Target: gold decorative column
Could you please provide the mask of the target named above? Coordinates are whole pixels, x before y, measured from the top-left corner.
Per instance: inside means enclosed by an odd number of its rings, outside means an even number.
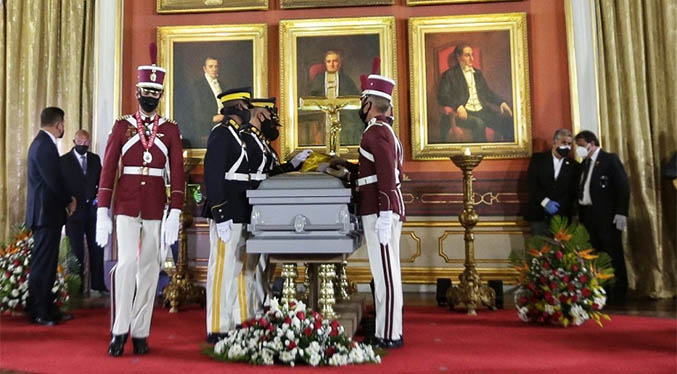
[[[284,263],[281,271],[281,275],[284,279],[284,283],[282,295],[282,303],[288,302],[287,303],[297,299],[296,290],[296,279],[298,275],[297,269],[297,265],[294,263]]]
[[[318,301],[318,304],[320,308],[320,313],[327,319],[335,319],[339,316],[334,312],[333,307],[335,303],[333,280],[336,275],[335,264],[321,264],[319,267],[320,289]]]
[[[465,243],[465,268],[462,274],[459,276],[460,284],[449,288],[447,292],[447,301],[451,310],[457,305],[462,304],[467,308],[468,315],[477,315],[476,310],[479,304],[481,303],[494,310],[495,298],[495,291],[486,285],[482,284],[480,276],[475,267],[474,242],[474,238],[473,229],[479,220],[479,215],[475,212],[473,204],[473,191],[472,187],[473,179],[472,171],[483,159],[483,155],[471,155],[469,149],[466,148],[465,154],[452,156],[451,159],[455,165],[461,169],[463,173],[464,185],[464,208],[459,217],[459,221],[465,229],[464,239]]]
[[[350,300],[352,292],[351,286],[347,276],[346,268],[347,266],[347,261],[345,261],[336,264],[337,271],[338,275],[338,280],[337,284],[335,288],[335,293],[337,293],[339,301],[346,301]]]
[[[192,213],[194,206],[194,202],[191,198],[193,194],[188,194],[187,181],[184,190],[186,192],[181,216],[182,222],[179,228],[179,251],[178,262],[171,279],[170,284],[166,286],[163,292],[163,298],[165,305],[170,304],[170,313],[177,313],[180,304],[197,303],[204,307],[206,302],[205,293],[205,288],[192,284],[187,264],[187,238],[186,229],[192,225],[193,221]],[[184,172],[186,175],[200,162],[200,158],[191,157],[187,157],[184,151]]]

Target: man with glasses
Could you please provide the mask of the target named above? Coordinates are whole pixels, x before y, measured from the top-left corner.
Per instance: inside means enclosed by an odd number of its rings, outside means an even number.
[[[120,176],[117,180],[113,214],[116,220],[116,236],[118,244],[118,261],[111,274],[112,339],[107,353],[112,356],[122,356],[127,334],[131,334],[135,354],[145,354],[150,350],[147,344],[160,267],[166,256],[166,249],[177,241],[182,207],[184,202],[184,176],[181,138],[178,125],[170,120],[159,116],[155,111],[162,96],[165,70],[155,66],[153,48],[151,48],[152,66],[138,66],[136,96],[140,106],[136,113],[118,118],[108,138],[99,185],[96,242],[103,247],[108,243],[108,237],[112,231],[112,221],[108,213],[113,199],[113,188],[120,163]],[[169,216],[164,215],[167,202],[166,183],[171,185]]]

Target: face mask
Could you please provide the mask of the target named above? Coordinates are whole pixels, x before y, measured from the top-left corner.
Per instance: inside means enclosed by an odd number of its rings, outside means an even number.
[[[81,154],[79,155],[84,155],[87,151],[88,150],[88,146],[86,145],[75,145],[75,147],[74,147],[77,153]]]
[[[369,106],[367,109],[367,102],[363,102],[360,109],[359,113],[358,113],[360,118],[362,122],[366,125],[368,124],[367,117],[368,112],[371,110],[372,103],[368,101]]]
[[[271,119],[267,119],[261,123],[261,131],[266,138],[270,141],[272,141],[276,140],[279,136],[279,130],[277,124]]]
[[[582,158],[586,158],[588,156],[589,152],[586,145],[586,147],[581,146],[577,146],[576,151],[577,155]]]
[[[226,116],[231,115],[235,115],[239,117],[242,121],[242,124],[246,124],[249,123],[251,114],[249,110],[250,109],[246,109],[242,110],[236,107],[236,106],[233,106],[229,107],[225,107],[221,110],[222,114]]]
[[[155,98],[144,96],[138,96],[138,101],[140,105],[144,112],[149,113],[150,113],[154,112],[157,107],[159,102],[159,98]]]
[[[569,146],[559,146],[556,150],[556,151],[561,157],[565,157],[569,154],[571,147]]]

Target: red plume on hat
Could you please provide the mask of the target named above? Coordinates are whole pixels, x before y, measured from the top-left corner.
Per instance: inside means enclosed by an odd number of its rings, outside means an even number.
[[[149,44],[149,52],[151,65],[142,65],[137,68],[137,87],[159,90],[163,90],[163,84],[166,72],[166,70],[157,66],[157,46],[155,42]]]
[[[392,94],[395,86],[395,82],[389,78],[378,74],[380,67],[380,57],[375,57],[372,64],[372,72],[368,77],[364,75],[361,75],[362,95],[371,95],[383,97],[392,102]]]
[[[371,74],[378,74],[378,73],[380,69],[380,65],[381,59],[377,56],[372,60],[372,65]],[[367,75],[363,74],[360,77],[361,85],[361,89],[362,91],[366,90],[368,86],[368,82]]]

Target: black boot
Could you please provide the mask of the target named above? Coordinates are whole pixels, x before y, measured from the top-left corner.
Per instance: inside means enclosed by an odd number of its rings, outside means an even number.
[[[149,347],[147,343],[147,339],[145,338],[132,338],[134,355],[135,354],[142,355],[148,353],[149,351]]]
[[[124,345],[127,339],[127,333],[122,335],[113,335],[109,346],[108,353],[111,356],[116,356],[114,357],[122,356],[124,348]]]

